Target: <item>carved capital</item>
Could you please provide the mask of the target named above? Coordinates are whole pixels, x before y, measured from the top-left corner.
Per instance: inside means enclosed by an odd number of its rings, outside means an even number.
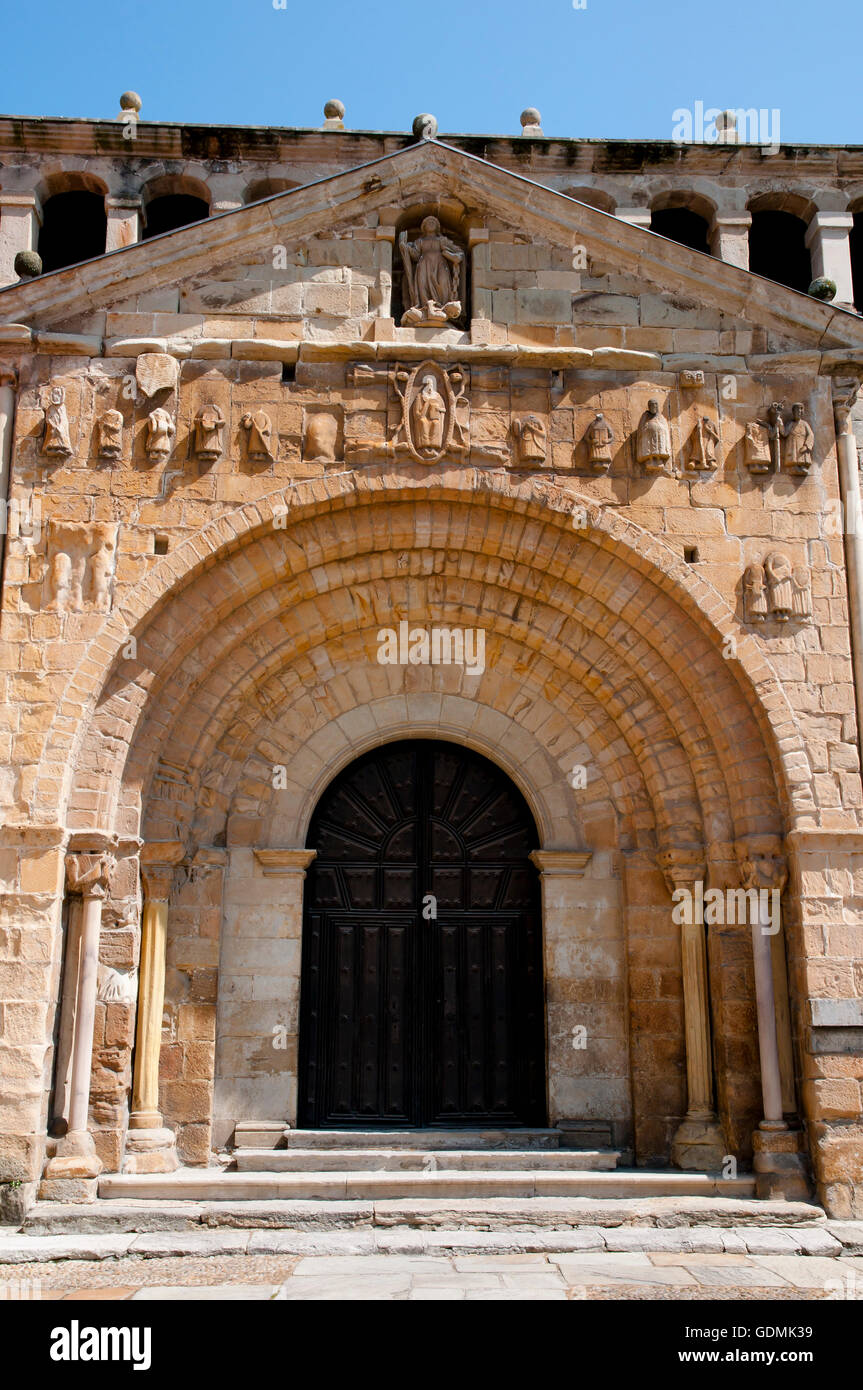
[[[65,863],[67,891],[80,894],[85,898],[94,898],[103,899],[107,893],[108,881],[114,868],[115,858],[112,853],[102,851],[93,853],[79,852],[67,854]]]
[[[774,889],[782,891],[787,880],[787,861],[782,849],[782,839],[776,835],[747,836],[736,843],[735,847],[742,886],[747,889]]]
[[[185,851],[184,843],[177,841],[151,842],[143,845],[140,854],[140,869],[145,898],[150,902],[168,902],[175,868],[183,858]]]
[[[18,378],[18,373],[16,368],[11,364],[4,361],[0,361],[0,387],[11,387],[13,390],[17,388]]]
[[[860,376],[852,375],[844,376],[834,375],[832,382],[833,404],[836,431],[837,435],[852,434],[850,421],[852,412],[862,385]]]
[[[312,849],[254,849],[255,858],[261,867],[265,876],[299,874],[304,875],[307,868],[316,856],[317,851]]]
[[[670,893],[680,888],[687,888],[697,882],[704,882],[706,873],[706,856],[702,846],[688,846],[684,847],[670,847],[660,850],[656,857],[657,864],[664,876]]]
[[[530,853],[529,858],[543,875],[554,876],[583,877],[592,858],[592,851],[570,850],[535,850]]]

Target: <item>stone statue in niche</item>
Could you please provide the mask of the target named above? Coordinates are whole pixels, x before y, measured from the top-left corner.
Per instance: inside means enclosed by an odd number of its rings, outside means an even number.
[[[321,410],[307,412],[303,450],[303,460],[307,462],[320,463],[331,463],[336,461],[339,427],[338,417],[332,412]]]
[[[411,243],[405,230],[399,235],[399,250],[404,270],[404,278],[409,304],[402,317],[401,326],[438,326],[460,318],[463,306],[466,258],[464,252],[453,242],[442,234],[438,217],[428,216],[421,222],[420,235]]]
[[[145,447],[148,458],[155,462],[162,461],[168,458],[172,451],[173,445],[172,441],[175,434],[175,426],[171,415],[163,406],[149,412]]]
[[[547,454],[547,429],[545,421],[539,415],[529,414],[512,421],[512,432],[516,442],[518,462],[527,464],[544,462]]]
[[[805,417],[804,404],[796,401],[792,406],[792,422],[786,427],[785,442],[785,457],[786,467],[789,472],[801,476],[807,475],[812,465],[815,439],[813,430]]]
[[[194,443],[194,452],[196,457],[205,462],[212,462],[218,459],[223,451],[223,434],[225,423],[224,415],[217,404],[210,402],[201,406],[195,420]]]
[[[588,462],[593,471],[599,473],[608,471],[612,462],[612,450],[615,439],[614,431],[606,419],[603,412],[595,412],[594,419],[589,426],[586,432],[585,437],[588,449]]]
[[[50,388],[49,402],[45,410],[45,420],[43,444],[43,453],[48,457],[68,458],[73,452],[70,437],[68,420],[65,401],[65,388],[58,386]]]
[[[759,421],[749,421],[745,429],[745,460],[750,473],[759,474],[768,472],[771,461],[771,449],[767,426]]]
[[[807,566],[794,567],[790,559],[782,552],[776,551],[767,555],[763,562],[757,562],[747,567],[743,579],[744,611],[747,622],[759,622],[771,618],[781,623],[792,620],[805,621],[812,616],[811,589],[811,572]]]
[[[122,413],[115,409],[109,409],[100,416],[97,425],[98,440],[97,449],[99,458],[116,459],[120,457],[122,452],[122,441],[123,419]]]
[[[672,450],[669,424],[661,412],[657,399],[651,399],[638,427],[637,438],[637,461],[642,464],[648,472],[661,471],[671,458]]]
[[[271,443],[272,435],[272,425],[269,417],[263,410],[259,409],[253,412],[246,412],[241,419],[241,426],[248,432],[247,443],[247,455],[250,460],[258,462],[273,462],[273,456]]]
[[[698,420],[692,438],[692,449],[689,461],[689,468],[696,471],[711,471],[717,467],[717,447],[720,437],[718,428],[714,421],[708,416],[701,416]]]

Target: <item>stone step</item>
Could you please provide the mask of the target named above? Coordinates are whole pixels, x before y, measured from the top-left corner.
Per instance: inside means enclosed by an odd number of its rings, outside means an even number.
[[[239,1149],[234,1152],[232,1166],[239,1172],[384,1172],[405,1171],[438,1172],[461,1171],[615,1171],[619,1157],[617,1151],[539,1150],[422,1150],[402,1148],[384,1149],[338,1148],[329,1149],[303,1148],[279,1149]]]
[[[562,1132],[558,1129],[523,1128],[513,1129],[430,1129],[371,1130],[367,1129],[305,1130],[286,1129],[282,1137],[287,1149],[392,1149],[402,1148],[425,1151],[432,1150],[550,1150],[559,1148]]]
[[[484,1233],[506,1233],[518,1241],[533,1236],[537,1250],[555,1233],[608,1231],[616,1244],[629,1232],[650,1229],[684,1232],[709,1228],[728,1232],[744,1227],[768,1232],[777,1228],[822,1231],[827,1220],[823,1209],[811,1203],[747,1199],[738,1195],[706,1196],[506,1199],[409,1199],[370,1201],[222,1200],[203,1202],[185,1199],[130,1197],[103,1199],[92,1204],[37,1202],[28,1213],[24,1229],[25,1235],[73,1235],[234,1230],[281,1232],[299,1238],[325,1238],[328,1234],[390,1232],[449,1232],[449,1240],[481,1241]],[[856,1253],[863,1253],[863,1222],[845,1223],[838,1238],[849,1247],[856,1241]]]
[[[124,1197],[152,1200],[164,1199],[205,1201],[270,1199],[347,1201],[368,1199],[376,1201],[405,1198],[452,1199],[583,1197],[737,1196],[748,1197],[754,1195],[754,1179],[747,1176],[729,1180],[707,1174],[672,1171],[543,1171],[413,1172],[248,1172],[181,1169],[169,1174],[108,1174],[99,1179],[99,1197],[110,1199]]]

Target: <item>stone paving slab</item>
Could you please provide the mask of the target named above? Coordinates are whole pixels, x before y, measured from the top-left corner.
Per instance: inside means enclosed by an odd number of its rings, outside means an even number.
[[[229,1284],[220,1286],[161,1286],[157,1285],[138,1289],[132,1296],[133,1301],[154,1301],[158,1300],[185,1301],[261,1301],[274,1299],[279,1291],[278,1286],[256,1285],[239,1285]]]

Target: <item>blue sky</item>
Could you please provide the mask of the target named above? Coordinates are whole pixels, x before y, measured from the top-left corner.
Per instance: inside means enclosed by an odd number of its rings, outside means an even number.
[[[435,113],[442,132],[519,133],[519,112],[527,105],[539,106],[546,134],[586,138],[670,138],[674,108],[709,107],[780,108],[782,141],[863,143],[863,103],[860,98],[863,49],[863,1],[847,0],[586,0],[586,9],[573,9],[573,0],[402,0],[287,0],[283,10],[266,0],[41,0],[37,9],[7,0],[3,15],[4,51],[0,106],[3,113],[111,118],[117,114],[119,93],[130,86],[143,95],[143,119],[224,124],[320,125],[323,101],[332,96],[345,101],[349,127],[407,130],[418,111]]]

